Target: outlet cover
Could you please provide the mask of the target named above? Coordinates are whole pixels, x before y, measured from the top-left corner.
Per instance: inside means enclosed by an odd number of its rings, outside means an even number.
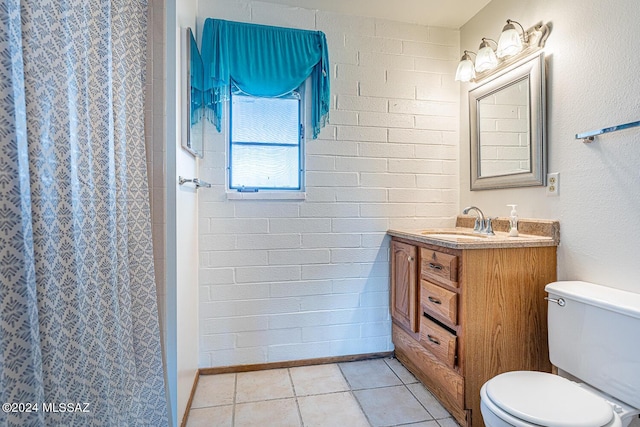
[[[558,196],[559,194],[559,173],[555,172],[557,173],[548,173],[547,176],[547,183],[546,192],[547,196]]]

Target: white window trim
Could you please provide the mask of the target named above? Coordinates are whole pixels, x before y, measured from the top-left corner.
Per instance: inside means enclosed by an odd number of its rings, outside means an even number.
[[[279,191],[273,190],[248,193],[227,190],[226,195],[227,200],[306,200],[306,192],[300,191]]]
[[[226,200],[306,200],[306,156],[307,158],[306,146],[307,140],[312,137],[311,111],[311,97],[307,94],[311,94],[311,79],[308,77],[304,84],[304,105],[302,121],[304,124],[304,135],[301,143],[300,150],[302,150],[301,166],[303,171],[300,176],[302,181],[300,190],[261,190],[257,192],[241,192],[229,189],[229,136],[230,126],[229,107],[230,99],[226,100],[223,107],[225,138],[225,178]]]

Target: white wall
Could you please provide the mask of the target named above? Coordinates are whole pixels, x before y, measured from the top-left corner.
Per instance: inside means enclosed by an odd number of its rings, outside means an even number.
[[[640,129],[628,130],[605,135],[588,145],[573,139],[576,133],[638,120],[640,116],[638,67],[636,30],[640,21],[640,9],[636,0],[617,0],[609,3],[596,0],[530,0],[515,2],[508,0],[494,0],[461,28],[461,48],[476,51],[482,37],[497,38],[507,18],[519,21],[526,28],[540,21],[551,22],[552,30],[546,44],[548,72],[547,77],[548,171],[560,173],[559,197],[547,197],[543,187],[469,192],[468,107],[467,89],[472,85],[463,85],[461,91],[460,206],[477,205],[488,215],[508,216],[507,203],[517,203],[520,217],[559,219],[561,227],[561,244],[558,251],[558,279],[580,279],[640,293],[640,263],[637,258],[640,250]]]
[[[225,194],[225,134],[207,133],[201,177],[215,186],[200,193],[200,367],[249,364],[388,351],[392,349],[388,301],[389,270],[387,228],[415,228],[451,225],[458,209],[458,140],[459,89],[452,77],[458,60],[458,31],[246,1],[206,0],[198,3],[198,28],[207,17],[325,31],[328,40],[330,60],[333,71],[330,122],[317,140],[307,139],[307,201],[265,201],[227,200]]]

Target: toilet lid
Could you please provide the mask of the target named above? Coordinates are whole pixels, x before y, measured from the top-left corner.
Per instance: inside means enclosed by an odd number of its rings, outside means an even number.
[[[562,427],[597,426],[603,426],[610,422],[613,416],[613,409],[604,399],[580,387],[576,384],[560,376],[540,372],[524,371],[515,371],[498,375],[486,383],[486,393],[493,403],[506,412],[515,417],[538,425]]]

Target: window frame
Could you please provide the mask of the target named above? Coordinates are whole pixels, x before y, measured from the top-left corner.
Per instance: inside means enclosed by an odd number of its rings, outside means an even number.
[[[306,133],[308,128],[307,123],[307,112],[310,107],[310,100],[306,95],[308,92],[306,86],[311,83],[309,78],[292,92],[297,93],[298,103],[298,188],[293,188],[275,187],[271,188],[263,187],[244,189],[231,186],[232,174],[233,137],[232,130],[233,111],[232,104],[232,96],[239,94],[243,96],[253,96],[248,94],[244,94],[232,84],[230,88],[230,92],[225,106],[228,111],[227,118],[225,125],[227,131],[225,137],[226,165],[226,181],[225,186],[228,199],[305,199],[306,169],[305,159],[306,157],[305,149]],[[277,143],[267,143],[267,145],[277,146]],[[279,97],[267,97],[272,99],[276,99]],[[265,144],[260,144],[260,146],[265,146]]]

